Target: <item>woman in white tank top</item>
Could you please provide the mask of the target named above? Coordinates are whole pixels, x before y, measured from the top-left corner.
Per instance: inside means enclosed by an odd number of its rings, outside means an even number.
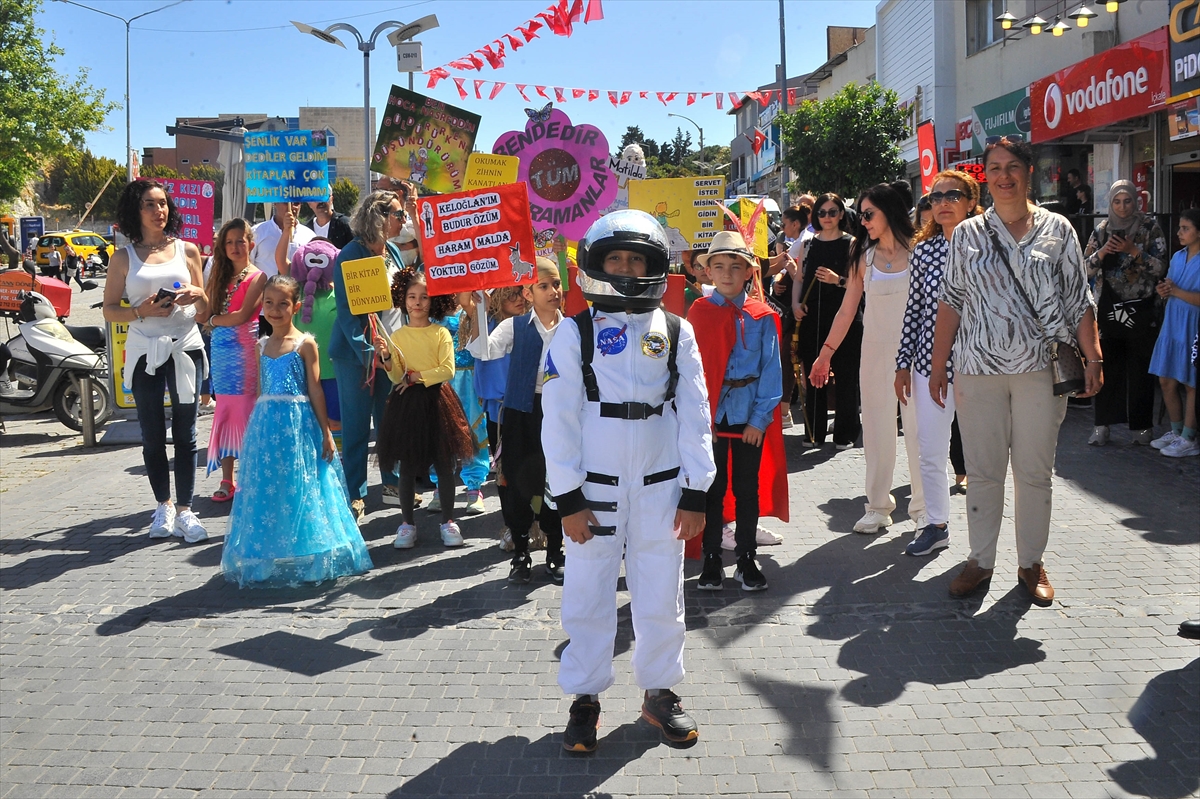
[[[122,369],[122,387],[135,398],[142,435],[144,461],[157,504],[149,532],[150,538],[181,537],[190,543],[207,539],[207,532],[190,508],[197,465],[196,435],[197,389],[208,368],[195,315],[208,313],[208,301],[204,292],[200,252],[194,245],[176,238],[182,218],[160,182],[141,178],[128,185],[118,199],[117,220],[121,230],[133,243],[113,254],[106,283],[103,309],[105,321],[128,325],[125,363],[113,365]],[[175,457],[176,503],[171,502],[169,465],[166,450],[166,420],[162,397],[170,393]]]

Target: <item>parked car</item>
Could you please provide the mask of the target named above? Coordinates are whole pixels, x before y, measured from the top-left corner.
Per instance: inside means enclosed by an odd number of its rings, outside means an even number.
[[[89,255],[103,251],[102,261],[106,262],[115,250],[113,245],[100,235],[91,231],[77,229],[72,231],[62,231],[46,233],[39,238],[35,255],[35,261],[38,266],[49,266],[49,252],[56,249],[65,259],[67,243],[71,245],[79,256],[86,260]]]

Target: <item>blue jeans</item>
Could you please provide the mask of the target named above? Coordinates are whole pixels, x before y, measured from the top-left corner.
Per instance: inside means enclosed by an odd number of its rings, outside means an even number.
[[[192,502],[197,466],[196,423],[199,383],[197,379],[197,393],[190,404],[181,404],[178,397],[173,358],[157,368],[154,375],[146,374],[144,356],[135,365],[131,383],[141,429],[143,460],[155,498],[160,503],[170,500],[170,471],[166,450],[166,416],[163,401],[164,392],[169,391],[172,408],[172,433],[175,453],[174,466],[176,489],[176,503],[187,508]],[[200,351],[184,353],[191,359],[199,377]]]
[[[332,359],[337,382],[342,426],[342,461],[351,501],[365,498],[367,491],[367,455],[372,419],[378,431],[381,424],[386,403],[392,384],[384,370],[376,369],[373,388],[369,389],[363,385],[364,367],[357,361]],[[397,486],[398,479],[395,473],[386,473],[381,470],[381,478],[384,485]]]

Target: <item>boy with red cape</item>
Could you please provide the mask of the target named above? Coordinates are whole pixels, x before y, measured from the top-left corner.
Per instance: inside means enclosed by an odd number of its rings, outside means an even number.
[[[768,585],[756,562],[758,518],[762,514],[788,521],[787,473],[779,408],[782,392],[779,317],[768,304],[747,294],[747,286],[757,286],[761,297],[761,284],[753,279],[760,268],[741,234],[723,230],[715,235],[707,252],[696,257],[716,288],[711,296],[694,301],[688,314],[702,358],[714,428],[713,446],[718,475],[708,492],[703,543],[704,566],[697,587],[702,590],[720,591],[724,577],[721,547],[723,522],[734,520],[737,564],[734,579],[747,591],[764,591]]]

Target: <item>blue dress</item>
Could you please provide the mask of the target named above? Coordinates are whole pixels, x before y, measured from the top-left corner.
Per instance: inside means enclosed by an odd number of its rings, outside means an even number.
[[[1188,386],[1196,387],[1197,383],[1196,369],[1190,357],[1190,344],[1196,334],[1197,325],[1200,320],[1200,308],[1175,297],[1167,298],[1162,326],[1153,353],[1149,369],[1149,373],[1162,377],[1172,378]],[[1180,249],[1172,257],[1167,277],[1183,290],[1193,292],[1200,291],[1200,254],[1188,260],[1186,249]]]
[[[367,572],[373,565],[349,505],[348,493],[340,461],[327,462],[321,457],[322,433],[307,396],[307,382],[303,358],[294,350],[275,358],[259,354],[261,392],[250,418],[243,443],[241,481],[234,499],[222,556],[222,571],[227,580],[243,587],[277,587],[319,582]]]

